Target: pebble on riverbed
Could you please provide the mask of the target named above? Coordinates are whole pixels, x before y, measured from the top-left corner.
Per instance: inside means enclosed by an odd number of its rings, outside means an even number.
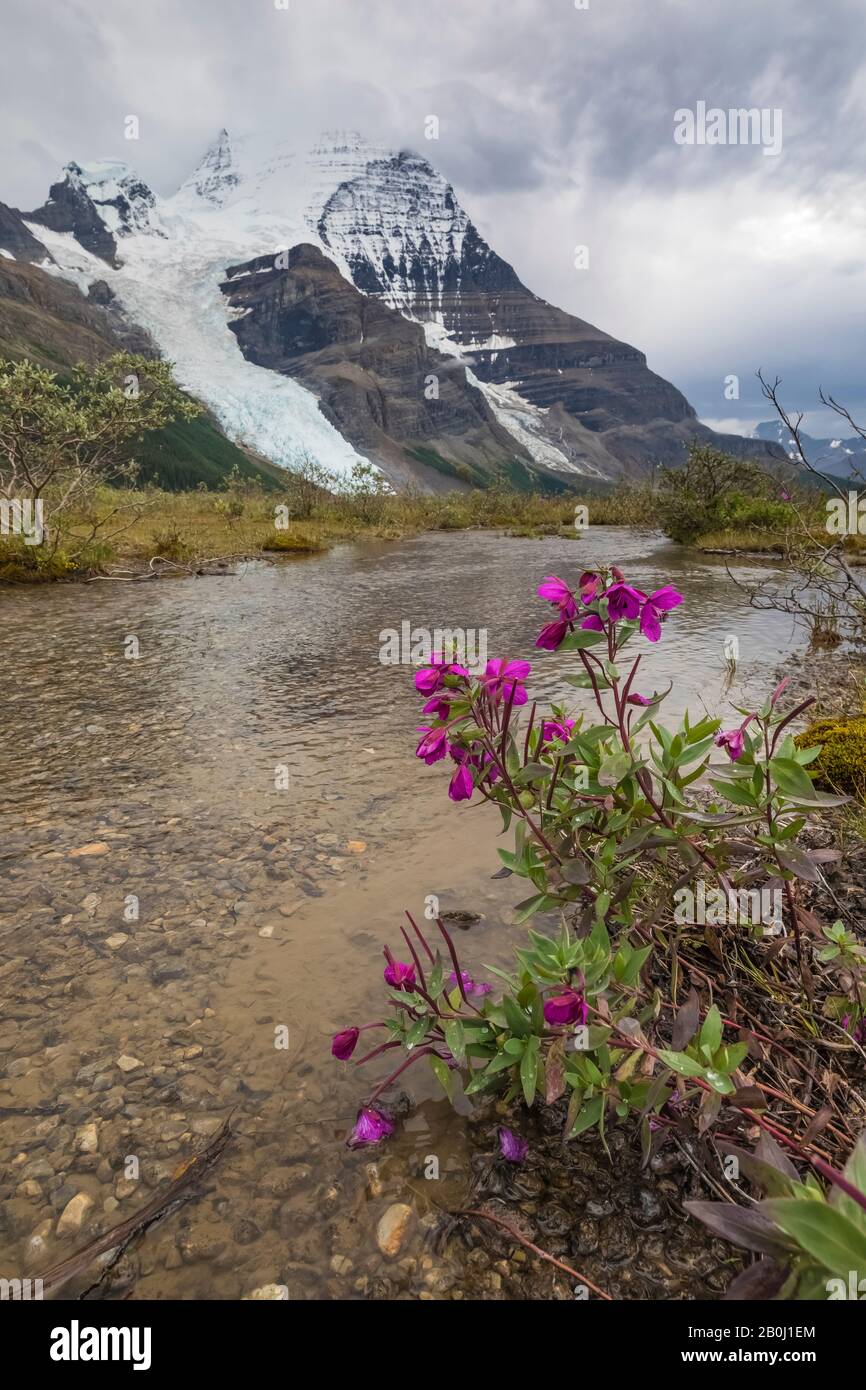
[[[389,1207],[378,1222],[376,1234],[377,1243],[382,1254],[388,1258],[396,1258],[402,1247],[413,1217],[412,1208],[402,1203],[397,1203]]]

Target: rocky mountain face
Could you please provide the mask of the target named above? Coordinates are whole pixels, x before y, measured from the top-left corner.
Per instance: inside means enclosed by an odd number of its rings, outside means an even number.
[[[612,477],[644,471],[649,464],[678,464],[693,438],[716,443],[739,455],[774,456],[773,450],[738,436],[718,436],[701,425],[683,394],[648,368],[644,353],[539,298],[524,286],[513,269],[485,242],[458,203],[450,185],[419,155],[404,153],[371,161],[358,176],[341,184],[325,205],[317,227],[324,246],[343,258],[357,287],[430,326],[432,339],[470,359],[472,374],[483,383],[503,387],[550,415],[548,435],[578,471]]]
[[[146,334],[127,321],[104,282],[95,281],[86,297],[76,286],[23,261],[0,256],[0,356],[16,359],[25,356],[54,371],[80,362],[94,364],[115,352],[134,352],[152,356],[157,350]]]
[[[230,268],[222,289],[234,311],[229,323],[247,360],[293,377],[315,392],[323,412],[359,452],[388,462],[390,474],[403,481],[428,475],[431,467],[442,473],[443,485],[451,478],[482,486],[504,457],[511,455],[526,480],[533,461],[496,420],[483,394],[467,383],[465,369],[429,348],[421,325],[402,316],[380,297],[361,294],[316,246],[301,243],[284,258],[285,267],[270,255]]]
[[[46,249],[27,227],[20,212],[0,202],[0,259],[15,260],[26,262],[37,262],[47,258],[48,254]]]
[[[775,441],[716,435],[700,424],[684,396],[648,368],[644,353],[538,298],[482,238],[445,179],[422,156],[369,145],[353,132],[335,132],[301,153],[288,141],[262,149],[254,139],[234,140],[223,130],[174,196],[160,199],[126,166],[114,160],[88,166],[72,163],[43,206],[30,214],[0,213],[0,247],[16,258],[34,259],[41,243],[46,269],[86,286],[103,281],[115,304],[175,362],[179,381],[210,406],[231,438],[289,468],[310,457],[339,475],[366,458],[399,484],[410,478],[432,488],[482,482],[501,471],[548,486],[643,475],[658,463],[678,464],[694,438],[752,457],[783,457]]]

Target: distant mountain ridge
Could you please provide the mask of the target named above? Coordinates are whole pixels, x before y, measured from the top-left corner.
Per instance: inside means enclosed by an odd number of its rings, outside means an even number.
[[[502,473],[544,487],[641,476],[658,464],[679,464],[693,439],[764,460],[783,456],[775,441],[716,434],[700,422],[682,394],[648,368],[644,353],[535,296],[480,235],[447,181],[421,155],[370,145],[354,132],[334,132],[300,153],[287,141],[270,147],[252,138],[234,140],[223,129],[173,197],[161,198],[120,160],[69,164],[41,207],[24,214],[0,205],[0,252],[72,281],[86,294],[105,284],[129,322],[140,327],[172,362],[181,385],[207,404],[230,438],[277,464],[295,468],[309,459],[343,475],[359,460],[370,460],[396,483],[435,488],[487,481]]]
[[[821,472],[849,477],[859,470],[866,472],[866,441],[859,436],[827,438],[817,438],[800,430],[800,440],[809,463]],[[790,432],[780,419],[759,423],[753,432],[755,438],[777,444],[792,460],[798,457]]]

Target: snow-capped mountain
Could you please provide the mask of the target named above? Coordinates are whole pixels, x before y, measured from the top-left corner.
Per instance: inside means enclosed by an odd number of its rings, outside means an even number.
[[[692,437],[714,439],[679,392],[648,369],[644,354],[534,296],[480,235],[446,180],[421,155],[370,145],[354,132],[332,132],[304,151],[285,141],[270,146],[255,137],[234,139],[223,129],[175,194],[161,198],[120,160],[70,164],[42,207],[23,215],[0,206],[0,250],[75,282],[85,294],[98,282],[174,364],[179,382],[209,407],[231,439],[288,468],[310,459],[342,475],[360,459],[369,459],[397,482],[413,479],[433,487],[482,482],[501,469],[517,480],[612,478],[681,459]],[[773,446],[725,436],[725,447],[775,454]]]

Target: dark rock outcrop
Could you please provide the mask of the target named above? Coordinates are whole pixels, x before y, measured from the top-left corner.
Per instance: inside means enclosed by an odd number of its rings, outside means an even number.
[[[117,247],[115,239],[98,213],[90,197],[77,178],[68,175],[62,180],[50,186],[48,199],[41,207],[26,215],[27,219],[57,232],[72,234],[83,248],[112,265],[117,266]],[[72,165],[68,168],[75,172],[78,166]]]
[[[46,249],[25,225],[22,214],[16,209],[0,203],[0,250],[6,251],[16,260],[31,263],[50,258]]]
[[[314,391],[326,416],[360,452],[396,471],[438,486],[446,478],[479,483],[498,467],[532,470],[532,462],[513,437],[496,422],[482,393],[467,382],[463,365],[428,348],[422,326],[409,321],[376,296],[365,295],[343,277],[332,261],[310,244],[292,247],[284,269],[269,255],[228,269],[222,288],[237,315],[229,323],[247,360],[293,377]]]

